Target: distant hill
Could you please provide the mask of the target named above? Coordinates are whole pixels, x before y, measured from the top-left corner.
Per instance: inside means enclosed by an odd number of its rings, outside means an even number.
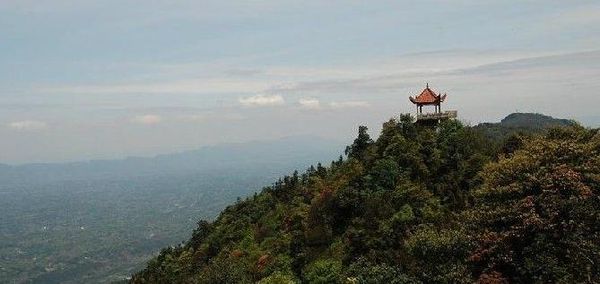
[[[513,113],[503,118],[499,123],[483,123],[473,126],[475,130],[480,131],[488,138],[498,141],[501,141],[510,135],[516,133],[538,133],[542,132],[546,129],[553,127],[560,127],[577,125],[576,121],[565,119],[558,119],[546,115],[535,113]]]
[[[537,113],[512,113],[501,120],[500,124],[505,127],[521,127],[538,129],[556,126],[572,126],[576,124],[574,121],[566,119],[559,119],[549,116]]]

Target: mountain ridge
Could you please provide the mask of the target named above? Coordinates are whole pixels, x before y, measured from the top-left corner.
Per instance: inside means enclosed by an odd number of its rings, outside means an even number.
[[[229,143],[202,147],[198,149],[146,157],[128,157],[120,159],[94,160],[60,163],[37,163],[18,165],[0,164],[0,177],[6,182],[13,180],[18,181],[39,179],[45,181],[50,180],[55,181],[75,179],[84,180],[128,178],[134,176],[138,177],[162,175],[188,175],[193,173],[219,171],[226,169],[241,169],[250,167],[252,163],[258,166],[263,162],[258,157],[269,155],[269,164],[278,163],[285,164],[296,159],[306,159],[302,156],[307,153],[311,155],[310,159],[317,163],[323,156],[333,158],[341,153],[331,149],[341,148],[342,142],[315,136],[304,136],[291,136],[273,140],[259,140],[242,143]],[[236,158],[226,158],[232,156]]]

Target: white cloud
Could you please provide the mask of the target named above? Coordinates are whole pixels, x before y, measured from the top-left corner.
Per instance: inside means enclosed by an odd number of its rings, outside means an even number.
[[[36,91],[43,92],[58,93],[81,94],[135,94],[139,93],[148,94],[164,94],[177,93],[181,94],[212,93],[258,92],[270,87],[272,83],[261,80],[216,78],[206,78],[202,79],[191,79],[170,81],[154,82],[122,84],[92,85],[70,85],[38,88]]]
[[[30,120],[25,120],[23,121],[17,121],[8,123],[8,127],[15,130],[21,130],[25,131],[30,130],[37,130],[41,129],[46,128],[47,124],[46,123],[42,121]]]
[[[162,117],[157,115],[148,114],[146,115],[141,115],[135,116],[132,120],[132,122],[149,125],[156,124],[160,123],[162,121]]]
[[[353,108],[357,108],[368,107],[369,103],[365,101],[333,101],[328,103],[323,106],[319,100],[315,98],[301,98],[298,102],[301,108],[313,110],[324,109],[334,109]]]
[[[318,99],[314,98],[300,98],[298,102],[302,108],[309,109],[320,109],[321,107],[320,102]]]
[[[399,86],[384,86],[375,80],[390,78],[395,82],[397,77],[427,76],[489,64],[514,60],[535,56],[550,55],[550,52],[475,50],[443,50],[434,52],[405,54],[391,58],[365,60],[358,63],[313,67],[273,66],[259,70],[241,67],[233,68],[227,63],[211,65],[194,63],[186,64],[159,64],[150,66],[159,71],[150,76],[148,80],[99,84],[70,85],[72,84],[34,87],[33,91],[39,93],[103,95],[120,94],[141,94],[145,95],[156,94],[200,94],[212,96],[223,94],[243,94],[264,93],[285,95],[290,94],[316,96],[338,92],[345,94],[349,91],[370,91],[374,89],[394,89]],[[243,98],[244,105],[269,105],[269,103],[253,102],[253,97]],[[117,65],[113,68],[131,68],[126,65]],[[346,88],[339,88],[339,84],[345,84]],[[245,72],[249,75],[240,76]],[[260,96],[266,98],[275,96]]]
[[[257,95],[255,96],[247,97],[239,99],[239,103],[240,103],[245,106],[273,106],[282,105],[285,103],[283,97],[279,95]]]
[[[368,107],[369,105],[369,103],[365,101],[350,101],[336,102],[334,101],[329,104],[331,108],[337,109],[344,108],[357,108]]]

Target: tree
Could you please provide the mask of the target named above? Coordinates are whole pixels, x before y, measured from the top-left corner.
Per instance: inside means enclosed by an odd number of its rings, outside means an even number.
[[[324,284],[329,284],[342,283],[342,263],[338,261],[324,259],[326,260],[318,260],[308,265],[304,272],[304,279],[307,283]]]
[[[476,207],[464,213],[466,224],[474,234],[475,248],[469,258],[479,279],[505,278],[512,282],[592,282],[600,280],[600,201],[599,197],[600,183],[600,136],[597,132],[583,129],[553,129],[546,137],[532,138],[510,156],[486,167],[483,172],[484,184],[475,194]]]
[[[367,134],[368,128],[365,126],[359,126],[358,137],[354,140],[353,144],[347,147],[345,151],[346,155],[351,158],[360,159],[358,160],[363,160],[365,154],[368,148],[373,142],[368,133]]]

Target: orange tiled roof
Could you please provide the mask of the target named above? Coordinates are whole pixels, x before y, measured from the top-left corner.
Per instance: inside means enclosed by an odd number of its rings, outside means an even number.
[[[438,95],[433,91],[427,86],[419,95],[414,98],[413,97],[409,97],[410,101],[414,103],[415,104],[421,105],[436,104],[445,100],[446,96],[446,94],[442,95]]]

